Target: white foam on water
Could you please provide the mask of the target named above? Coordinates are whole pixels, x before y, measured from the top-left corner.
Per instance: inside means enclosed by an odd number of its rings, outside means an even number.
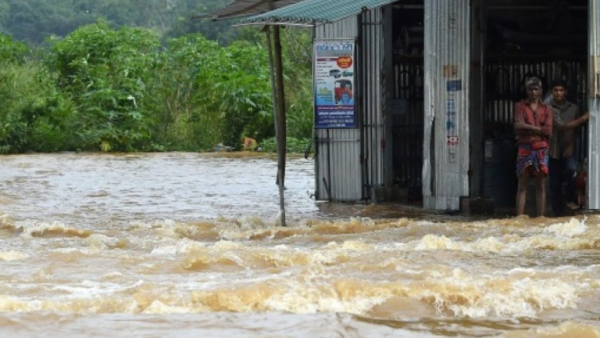
[[[580,235],[584,233],[588,229],[585,223],[585,219],[580,221],[572,217],[569,222],[561,223],[554,224],[544,229],[544,232],[552,234],[559,236],[572,237]]]
[[[78,248],[68,247],[64,247],[60,248],[56,248],[48,251],[55,253],[67,254],[76,253],[86,254],[88,253],[87,250]]]
[[[23,260],[29,258],[29,255],[22,252],[14,251],[10,250],[12,251],[6,251],[0,252],[0,261],[14,261]]]
[[[527,330],[519,330],[505,333],[500,337],[509,338],[600,338],[600,326],[581,322],[567,321],[557,326],[552,326],[538,327]]]
[[[93,234],[85,239],[85,240],[89,247],[90,251],[96,253],[104,251],[113,248],[118,247],[120,240],[119,238],[111,237],[105,235],[99,234]]]
[[[144,281],[140,280],[132,282],[116,283],[95,281],[89,280],[85,280],[79,283],[62,284],[53,286],[50,290],[66,292],[68,295],[61,297],[64,298],[82,298],[82,299],[98,297],[99,296],[110,296],[120,292],[137,288],[145,283]]]
[[[0,225],[13,225],[14,223],[13,217],[9,214],[3,213],[0,212]]]
[[[91,233],[91,231],[86,229],[79,229],[73,228],[61,222],[54,222],[50,223],[46,222],[26,221],[18,225],[18,228],[22,230],[21,237],[29,238],[34,237],[41,237],[52,234],[57,235],[81,237],[88,237]]]
[[[558,275],[549,271],[544,274],[534,271],[524,271],[520,269],[509,272],[479,275],[474,275],[462,269],[449,269],[445,271],[424,271],[418,280],[380,281],[359,279],[341,278],[330,270],[315,270],[311,268],[302,274],[292,274],[266,277],[261,281],[254,279],[243,284],[224,285],[207,288],[193,292],[194,304],[204,306],[213,311],[237,311],[244,312],[267,311],[283,311],[295,313],[341,312],[365,315],[374,307],[396,297],[406,297],[428,304],[442,316],[480,318],[493,317],[510,318],[535,317],[547,310],[576,308],[580,295],[590,290],[590,285],[578,280],[578,271],[572,271]]]
[[[100,277],[103,279],[110,279],[123,277],[125,275],[121,272],[117,271],[113,271],[105,274]]]
[[[154,300],[149,306],[145,307],[141,313],[146,314],[176,314],[197,313],[208,312],[207,309],[202,308],[198,308],[194,309],[189,306],[175,306],[164,304],[162,301]]]
[[[478,238],[474,235],[472,240],[465,239],[463,235],[459,238],[451,238],[443,235],[427,234],[418,240],[399,244],[398,247],[403,250],[429,251],[438,250],[510,254],[516,254],[532,250],[546,249],[561,250],[569,250],[588,249],[598,247],[600,243],[599,232],[589,232],[584,220],[579,221],[573,217],[569,222],[553,224],[547,227],[530,230],[527,235],[507,234],[500,237],[489,236],[484,238]]]
[[[155,256],[172,256],[174,255],[188,253],[206,248],[207,244],[183,238],[183,239],[178,240],[173,244],[170,242],[163,244],[161,243],[159,244],[151,250],[150,255]]]
[[[13,296],[5,295],[0,295],[0,311],[7,312],[12,312],[35,311],[40,310],[42,302],[39,300],[23,300]]]
[[[425,281],[425,285],[421,287],[415,287],[408,292],[409,297],[415,297],[422,300],[433,300],[433,304],[440,313],[450,312],[453,316],[479,318],[490,316],[511,317],[535,317],[541,312],[547,309],[556,309],[575,308],[578,300],[578,294],[583,286],[581,283],[573,282],[568,278],[545,278],[515,277],[510,274],[480,275],[472,275],[461,269],[454,269],[452,275],[443,277],[435,275]]]

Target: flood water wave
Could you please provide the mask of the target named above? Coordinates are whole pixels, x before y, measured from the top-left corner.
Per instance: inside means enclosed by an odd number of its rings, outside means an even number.
[[[4,201],[0,213],[0,330],[3,336],[128,337],[132,331],[138,336],[189,337],[200,335],[214,337],[520,337],[600,337],[600,217],[594,215],[552,219],[544,218],[471,219],[467,217],[423,213],[418,217],[389,217],[390,213],[403,213],[380,206],[344,206],[326,209],[311,199],[312,163],[303,159],[291,159],[288,190],[289,227],[278,226],[277,188],[272,184],[274,161],[268,157],[236,158],[189,154],[108,155],[64,154],[50,155],[8,156],[0,165],[0,200]],[[252,179],[237,176],[250,172]]]

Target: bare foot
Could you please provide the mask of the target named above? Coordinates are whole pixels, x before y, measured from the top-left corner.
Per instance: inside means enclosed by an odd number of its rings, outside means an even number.
[[[566,207],[570,209],[571,210],[576,210],[580,209],[580,206],[572,202],[568,202],[570,203],[567,203]]]

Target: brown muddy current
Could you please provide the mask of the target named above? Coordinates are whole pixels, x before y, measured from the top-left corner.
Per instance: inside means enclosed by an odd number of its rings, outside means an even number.
[[[289,227],[277,226],[278,198],[275,182],[276,164],[272,158],[171,153],[114,155],[76,154],[0,156],[0,337],[444,337],[600,337],[600,217],[593,215],[554,219],[470,219],[463,216],[447,216],[392,206],[330,205],[313,201],[313,162],[303,159],[291,159],[288,164],[286,197]]]

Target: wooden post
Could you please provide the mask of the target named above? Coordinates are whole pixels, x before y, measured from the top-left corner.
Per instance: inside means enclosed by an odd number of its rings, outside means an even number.
[[[281,49],[280,27],[276,25],[273,29],[273,42],[271,39],[271,27],[265,27],[267,36],[267,40],[271,77],[273,104],[273,109],[275,125],[275,131],[277,143],[278,170],[277,177],[277,183],[279,188],[280,202],[280,216],[281,226],[286,226],[285,203],[284,193],[285,187],[286,146],[286,125],[285,96],[283,76],[282,47]]]
[[[274,64],[273,51],[273,47],[271,35],[271,26],[266,25],[263,30],[266,34],[266,38],[268,50],[268,56],[270,72],[270,80],[272,88],[272,96],[273,108],[272,106],[274,122],[275,137],[277,141],[278,130],[277,105],[277,93],[275,75]],[[278,183],[278,177],[277,179],[277,185]]]
[[[278,178],[280,198],[280,207],[281,225],[286,227],[285,204],[284,198],[285,182],[286,150],[286,121],[285,100],[285,96],[283,76],[282,47],[281,48],[280,30],[280,26],[274,26],[274,62],[277,87],[277,136],[278,170]]]

